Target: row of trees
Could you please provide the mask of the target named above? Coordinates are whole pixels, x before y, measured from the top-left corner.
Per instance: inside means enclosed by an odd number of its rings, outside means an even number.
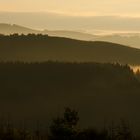
[[[109,128],[105,128],[100,131],[99,131],[95,129],[90,128],[86,129],[82,129],[78,128],[78,120],[79,122],[78,112],[74,110],[69,109],[71,108],[66,108],[64,113],[63,117],[59,117],[53,120],[52,124],[50,128],[49,139],[52,140],[89,140],[132,140],[136,139],[136,138],[131,129],[129,126],[130,125],[123,120],[122,119],[120,125],[115,126],[115,125],[111,124],[113,125]]]
[[[46,34],[35,34],[31,33],[27,34],[28,35],[15,33],[13,34],[8,35],[0,34],[0,38],[5,38],[3,37],[8,38],[13,38],[17,37],[21,38],[26,37],[48,37],[48,35]]]
[[[116,126],[113,125],[109,128],[105,128],[101,130],[100,131],[92,128],[84,129],[79,128],[78,122],[79,124],[79,119],[78,112],[69,108],[66,108],[62,117],[57,117],[54,119],[52,121],[48,132],[42,132],[38,129],[35,131],[34,132],[30,132],[26,129],[25,128],[21,129],[16,129],[9,124],[1,126],[0,129],[0,140],[133,140],[137,139],[135,135],[133,133],[131,129],[128,124],[123,120],[122,119],[120,125]]]

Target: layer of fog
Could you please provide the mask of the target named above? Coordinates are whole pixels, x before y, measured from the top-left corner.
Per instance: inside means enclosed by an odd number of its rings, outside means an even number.
[[[17,24],[25,26],[32,28],[39,29],[59,30],[70,30],[83,31],[95,34],[99,34],[116,33],[120,32],[123,33],[131,33],[131,32],[135,33],[140,32],[140,18],[136,17],[129,17],[109,16],[93,16],[89,17],[83,16],[68,16],[59,14],[49,13],[27,13],[19,12],[21,13],[11,12],[0,12],[0,22],[3,23]]]

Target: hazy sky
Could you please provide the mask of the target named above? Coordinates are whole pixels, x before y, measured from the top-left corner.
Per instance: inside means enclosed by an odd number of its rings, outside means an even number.
[[[23,12],[27,11],[38,12],[42,12],[46,11],[66,14],[71,15],[81,15],[79,16],[86,15],[88,16],[93,15],[113,15],[136,16],[140,16],[140,0],[0,0],[0,11],[13,11],[15,12],[19,11]]]
[[[74,30],[87,31],[93,33],[95,32],[95,30],[103,32],[105,31],[112,32],[140,32],[140,0],[0,0],[0,23],[16,24],[21,25],[32,28],[39,29],[62,30]]]

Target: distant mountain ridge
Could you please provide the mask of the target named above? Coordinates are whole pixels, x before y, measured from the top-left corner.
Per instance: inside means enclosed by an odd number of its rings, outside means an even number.
[[[16,33],[21,34],[25,34],[25,35],[30,33],[39,34],[47,34],[51,36],[65,37],[74,39],[85,40],[93,40],[93,39],[95,36],[91,34],[79,32],[78,31],[74,31],[58,30],[50,31],[52,30],[46,30],[46,29],[42,31],[40,30],[31,29],[26,27],[21,26],[14,24],[8,24],[0,23],[0,34],[4,34],[7,35]]]
[[[46,34],[47,34],[51,36],[65,37],[73,39],[84,40],[92,40],[97,36],[95,35],[94,35],[86,33],[76,31],[72,31],[60,30],[56,30],[52,31],[48,30],[45,30],[41,33]]]
[[[138,33],[121,34],[107,35],[95,35],[78,31],[62,30],[48,30],[46,29],[41,31],[41,30],[30,29],[30,28],[25,27],[14,24],[11,25],[11,24],[0,23],[0,34],[4,34],[7,35],[16,33],[20,34],[24,34],[26,35],[30,33],[39,34],[48,34],[49,36],[53,36],[64,37],[74,39],[80,40],[93,41],[104,41],[116,43],[125,45],[133,47],[140,48],[140,34]]]
[[[7,34],[5,35],[17,33],[20,34],[25,34],[33,33],[37,33],[41,32],[39,31],[25,27],[14,24],[9,24],[1,23],[0,26],[0,34]]]

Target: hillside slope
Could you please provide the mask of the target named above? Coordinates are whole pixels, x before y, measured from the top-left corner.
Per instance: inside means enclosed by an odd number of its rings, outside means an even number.
[[[89,41],[104,41],[116,43],[125,45],[137,48],[140,48],[140,34],[138,33],[124,33],[109,35],[95,35],[83,32],[78,31],[66,30],[37,30],[33,29],[18,25],[14,24],[12,25],[10,24],[0,23],[0,34],[4,34],[7,35],[16,33],[20,34],[24,34],[26,35],[31,33],[38,34],[46,34],[50,36],[64,37],[73,39]]]
[[[135,131],[136,129],[139,133],[140,127],[140,114],[139,110],[140,102],[140,82],[136,78],[131,69],[127,66],[109,64],[87,63],[67,63],[49,62],[45,63],[34,63],[30,64],[20,63],[0,63],[0,116],[6,116],[7,114],[11,117],[13,122],[19,122],[24,119],[27,125],[31,124],[35,127],[34,123],[39,120],[42,125],[46,126],[52,118],[60,113],[63,108],[68,106],[79,110],[80,120],[80,124],[85,127],[95,126],[98,127],[103,127],[105,118],[108,126],[111,121],[117,122],[121,118],[128,120],[133,126]]]
[[[55,37],[50,37],[46,35],[32,35],[32,34],[27,36],[23,35],[19,36],[17,35],[5,36],[1,35],[0,38],[0,61],[21,61],[32,62],[36,61],[38,62],[50,60],[57,61],[62,61],[75,62],[73,61],[82,62],[109,62],[114,63],[118,62],[123,64],[140,65],[140,50],[117,44],[105,42],[98,41],[94,42],[90,41],[82,41],[65,38]]]
[[[22,26],[14,24],[10,24],[0,23],[0,34],[4,34],[7,35],[16,33],[21,34],[38,33],[40,33],[40,31],[32,29]]]

